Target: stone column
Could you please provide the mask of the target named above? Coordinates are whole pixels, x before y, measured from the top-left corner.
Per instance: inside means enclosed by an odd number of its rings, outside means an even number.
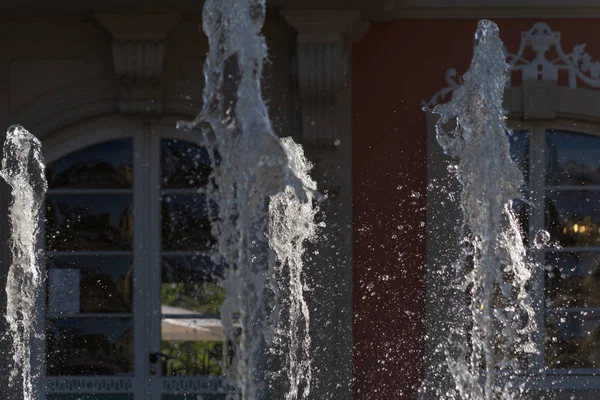
[[[296,55],[297,59],[297,80],[300,91],[301,141],[308,157],[314,164],[313,177],[317,180],[319,191],[327,196],[321,207],[323,220],[327,226],[321,232],[319,241],[309,250],[307,267],[311,291],[307,292],[309,306],[311,313],[311,326],[314,382],[310,398],[324,400],[331,399],[340,400],[352,398],[353,341],[352,328],[353,324],[352,215],[352,146],[351,107],[351,44],[368,30],[369,24],[363,21],[359,11],[349,10],[285,10],[281,12],[287,20],[297,31]]]

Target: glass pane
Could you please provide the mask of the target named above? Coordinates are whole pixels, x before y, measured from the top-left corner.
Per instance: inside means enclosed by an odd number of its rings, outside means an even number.
[[[600,185],[600,137],[596,137],[589,135],[559,131],[548,131],[546,134],[546,184],[554,186],[563,185]]]
[[[600,308],[600,253],[586,252],[575,253],[571,252],[563,252],[559,253],[550,253],[546,255],[546,283],[547,307],[558,308],[593,307]]]
[[[164,320],[163,322],[163,340],[161,343],[161,352],[171,357],[163,361],[163,375],[168,376],[186,376],[209,375],[217,376],[224,374],[224,344],[222,340],[218,341],[206,341],[202,340],[203,336],[202,330],[198,330],[196,334],[189,334],[189,337],[182,340],[165,340]]]
[[[211,232],[211,226],[207,210],[205,196],[198,194],[185,194],[181,195],[165,195],[161,197],[162,237],[162,250],[198,250],[198,251],[210,249],[214,242],[214,239]]]
[[[127,313],[132,312],[132,291],[133,259],[128,256],[55,256],[47,258],[48,270],[48,312],[54,314],[85,313]]]
[[[600,191],[583,191],[573,192],[553,191],[546,194],[546,229],[550,232],[552,240],[558,241],[561,246],[600,246]]]
[[[50,164],[45,170],[49,188],[54,189],[74,188],[78,189],[89,188],[131,188],[133,179],[133,144],[131,139],[101,143],[88,147],[70,154]]]
[[[205,148],[189,141],[174,139],[163,139],[161,142],[161,176],[162,187],[166,189],[181,188],[198,188],[206,185],[212,169],[209,153]]]
[[[512,158],[518,165],[524,176],[525,182],[526,184],[528,182],[529,166],[529,150],[528,131],[513,131],[509,137],[510,149],[510,153]]]
[[[87,250],[91,251],[104,250],[131,250],[133,238],[133,218],[132,195],[109,195],[87,194],[85,195],[48,195],[46,202],[46,245],[49,250]]]
[[[600,315],[592,312],[568,313],[553,314],[549,315],[546,321],[546,337],[547,335],[545,358],[546,356],[546,366],[550,368],[600,368]]]
[[[131,318],[70,318],[66,319],[48,318],[46,330],[47,360],[47,374],[52,376],[61,375],[131,375],[133,368],[133,324]]]
[[[219,284],[219,280],[223,275],[223,268],[213,264],[208,256],[170,256],[162,258],[162,277],[161,294],[163,309],[163,314],[185,314],[190,312],[208,314],[219,314],[219,309],[224,300],[225,291]]]

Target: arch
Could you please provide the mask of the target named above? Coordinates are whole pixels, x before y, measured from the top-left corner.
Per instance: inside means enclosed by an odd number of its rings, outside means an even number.
[[[102,116],[109,116],[119,114],[119,90],[118,81],[112,77],[102,77],[83,81],[78,81],[67,84],[40,95],[17,110],[11,117],[10,123],[17,123],[22,125],[42,140],[56,132],[86,120],[94,120]],[[195,101],[191,101],[169,95],[165,100],[165,116],[147,116],[152,120],[169,119],[169,116],[177,116],[181,118],[193,118],[200,112],[201,104]],[[139,119],[139,116],[133,115],[121,114],[125,118]]]

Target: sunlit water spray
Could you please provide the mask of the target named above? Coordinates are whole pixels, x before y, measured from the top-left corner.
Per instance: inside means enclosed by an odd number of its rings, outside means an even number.
[[[209,40],[210,49],[205,66],[204,106],[201,114],[191,123],[178,123],[179,127],[201,135],[213,158],[214,171],[206,191],[207,207],[211,212],[213,234],[216,239],[215,261],[227,265],[223,281],[227,294],[221,312],[226,334],[234,355],[228,370],[228,382],[235,390],[229,398],[250,400],[283,398],[287,400],[308,398],[311,380],[309,324],[309,312],[303,297],[304,283],[302,257],[303,245],[315,235],[313,196],[317,185],[308,177],[309,166],[300,147],[290,139],[282,141],[274,134],[262,96],[260,83],[266,52],[265,40],[260,34],[265,16],[265,0],[207,0],[203,13],[203,28]]]
[[[9,219],[11,227],[10,246],[12,254],[12,262],[9,270],[6,289],[7,299],[6,319],[8,326],[8,335],[12,342],[13,361],[10,379],[12,385],[22,384],[23,400],[35,400],[31,363],[31,345],[37,323],[37,298],[42,281],[41,262],[41,249],[38,245],[40,211],[47,188],[41,151],[41,145],[38,139],[20,126],[13,126],[8,130],[3,152],[2,166],[0,175],[12,188],[12,202],[9,208]]]
[[[466,237],[462,244],[460,260],[456,263],[457,289],[469,295],[464,321],[453,327],[447,345],[447,360],[449,371],[454,379],[456,393],[438,393],[443,398],[459,398],[467,400],[519,399],[525,389],[522,380],[515,379],[535,350],[531,335],[536,330],[533,304],[528,289],[532,275],[532,265],[526,261],[526,251],[518,223],[512,209],[512,201],[522,197],[519,191],[524,182],[522,174],[511,158],[502,101],[509,70],[505,57],[497,26],[492,22],[484,20],[479,23],[476,34],[473,60],[461,87],[456,90],[450,102],[436,107],[433,112],[441,116],[436,126],[437,138],[445,153],[454,159],[454,164],[449,168],[462,185],[461,203]]]

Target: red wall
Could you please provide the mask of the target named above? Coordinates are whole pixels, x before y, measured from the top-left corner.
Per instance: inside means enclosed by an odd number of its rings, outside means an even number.
[[[423,374],[425,299],[424,272],[425,250],[425,207],[426,166],[425,115],[421,109],[421,101],[428,101],[434,93],[445,86],[444,72],[454,66],[460,74],[466,72],[471,59],[476,20],[400,21],[373,23],[370,32],[353,47],[353,191],[354,219],[354,399],[359,400],[413,399]],[[590,42],[586,50],[597,60],[600,56],[600,22],[591,20],[545,20],[552,29],[562,33],[563,50],[568,54],[576,43]],[[531,29],[536,20],[497,20],[501,36],[511,53],[517,52],[522,32]],[[412,192],[419,192],[420,197],[412,197]]]

